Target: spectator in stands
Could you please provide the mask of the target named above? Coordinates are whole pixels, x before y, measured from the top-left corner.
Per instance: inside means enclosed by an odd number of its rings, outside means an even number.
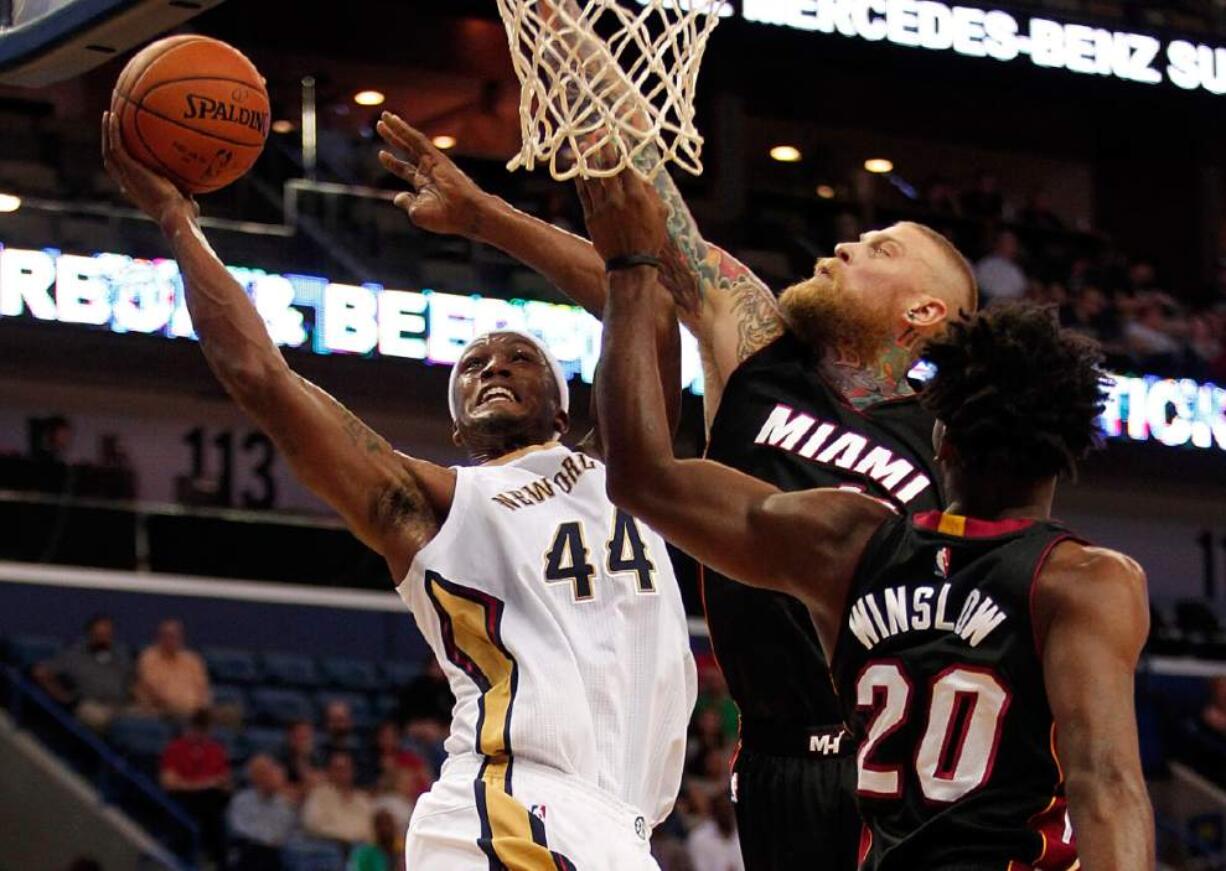
[[[938,214],[955,215],[960,214],[960,205],[958,201],[955,188],[950,180],[942,176],[933,176],[926,187],[925,204],[930,211]]]
[[[177,619],[167,619],[158,625],[154,642],[142,652],[137,662],[136,698],[140,704],[157,714],[181,720],[189,718],[193,713],[210,705],[211,699],[208,675],[203,659],[195,652],[185,649],[183,624]]]
[[[704,820],[691,831],[687,844],[692,866],[698,871],[745,871],[735,827],[735,819],[731,803],[727,795],[721,794],[712,801],[711,818]]]
[[[426,661],[420,674],[404,687],[400,694],[398,718],[404,727],[406,736],[428,759],[436,772],[445,756],[442,747],[450,730],[451,714],[455,701],[444,673],[434,657],[430,656]]]
[[[160,768],[160,785],[196,819],[200,827],[202,844],[207,854],[219,863],[224,859],[225,845],[224,816],[231,786],[231,771],[225,748],[210,735],[211,717],[208,709],[201,709],[192,715],[182,736],[169,743],[163,752]]]
[[[103,733],[114,717],[130,706],[133,675],[132,661],[126,649],[114,641],[114,622],[109,616],[96,615],[87,622],[84,637],[50,660],[36,665],[32,672],[33,677],[56,701],[72,707],[77,717],[90,728]]]
[[[305,801],[302,814],[303,827],[307,834],[352,845],[372,838],[372,801],[368,794],[355,787],[355,769],[352,755],[345,752],[335,752],[329,758],[326,779],[312,788]]]
[[[389,788],[398,771],[405,769],[415,769],[426,764],[420,755],[404,747],[400,730],[398,724],[393,721],[383,721],[377,728],[374,734],[374,752],[370,754],[372,773],[368,782],[375,784],[381,790]]]
[[[713,707],[697,708],[692,719],[686,751],[686,771],[701,777],[705,769],[707,755],[712,751],[723,751],[729,742],[724,731],[719,710]]]
[[[696,656],[699,691],[695,710],[700,712],[711,708],[718,712],[722,730],[726,740],[730,742],[737,737],[739,730],[739,712],[728,691],[726,680],[713,655],[708,653]]]
[[[31,458],[37,461],[63,465],[68,462],[68,456],[73,440],[74,432],[71,422],[63,416],[55,415],[48,417],[29,420]]]
[[[351,854],[347,866],[347,871],[405,871],[403,844],[404,828],[399,826],[393,817],[386,811],[377,811],[373,818],[374,843],[364,843],[355,848]]]
[[[281,761],[286,773],[287,792],[294,801],[301,802],[307,794],[323,777],[322,770],[325,757],[316,745],[314,724],[306,720],[298,720],[288,726],[286,732],[286,744]]]
[[[1208,729],[1226,742],[1226,676],[1218,676],[1211,679],[1209,683],[1210,691],[1209,700],[1202,713],[1202,721]]]
[[[339,702],[333,700],[324,707],[324,744],[320,749],[326,759],[334,753],[348,753],[353,759],[359,784],[363,786],[373,785],[379,772],[369,747],[365,747],[353,726],[353,713],[347,702]]]
[[[237,793],[229,805],[227,816],[230,838],[229,868],[233,871],[281,871],[280,848],[285,844],[297,825],[297,812],[282,792],[285,779],[284,769],[269,756],[261,754],[252,758],[247,765],[249,787]]]
[[[961,200],[962,212],[968,217],[988,221],[997,221],[1004,215],[1004,199],[999,186],[999,180],[994,174],[985,172],[980,174],[974,188],[963,193]]]
[[[975,273],[983,296],[988,303],[1006,300],[1017,300],[1025,295],[1028,285],[1027,277],[1018,264],[1020,245],[1017,236],[1009,230],[1002,230],[996,236],[992,253],[980,260],[975,267]]]
[[[1018,215],[1019,222],[1031,227],[1053,231],[1059,231],[1064,229],[1063,221],[1055,214],[1051,207],[1049,198],[1045,190],[1038,188],[1031,192],[1026,205]]]
[[[410,766],[399,766],[386,777],[381,779],[379,793],[374,800],[375,810],[384,810],[391,813],[402,831],[407,829],[408,823],[417,800],[431,786],[431,779],[425,762],[415,755],[411,754],[415,763]]]
[[[1129,350],[1143,368],[1164,373],[1168,373],[1177,368],[1182,356],[1182,346],[1175,336],[1176,327],[1168,318],[1161,300],[1153,295],[1147,295],[1136,304],[1133,318],[1124,325],[1124,336]]]

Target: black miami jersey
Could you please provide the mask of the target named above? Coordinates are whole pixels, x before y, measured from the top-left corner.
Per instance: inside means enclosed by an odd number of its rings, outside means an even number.
[[[789,491],[826,487],[854,488],[908,510],[924,510],[943,506],[937,475],[931,463],[933,417],[912,397],[882,402],[860,412],[820,375],[818,355],[796,336],[788,333],[742,363],[728,380],[711,433],[707,457]],[[745,586],[707,568],[703,574],[703,595],[713,648],[741,714],[744,734],[787,727],[809,728],[839,724],[841,718],[829,676],[827,661],[806,608],[792,596]]]
[[[863,871],[963,871],[1065,871],[1077,867],[1076,847],[1065,801],[1063,777],[1055,752],[1055,727],[1047,698],[1030,606],[1033,584],[1054,545],[1075,537],[1055,522],[1022,520],[982,521],[933,511],[887,520],[870,541],[852,583],[832,660],[832,670],[846,721],[858,741],[857,800],[865,823]]]

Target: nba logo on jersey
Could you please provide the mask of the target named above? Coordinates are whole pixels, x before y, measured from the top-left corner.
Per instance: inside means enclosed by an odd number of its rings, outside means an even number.
[[[547,814],[547,807],[543,804],[532,804],[529,809],[530,814],[531,814],[545,823]]]
[[[942,577],[948,577],[950,568],[951,554],[951,549],[948,547],[942,547],[937,553],[935,564],[935,571]]]

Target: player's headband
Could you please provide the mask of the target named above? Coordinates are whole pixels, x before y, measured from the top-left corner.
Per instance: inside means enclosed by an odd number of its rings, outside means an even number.
[[[457,365],[451,369],[448,386],[448,401],[451,417],[454,423],[458,416],[455,394],[455,389],[459,374],[458,361],[476,344],[495,334],[510,334],[529,342],[537,348],[544,358],[551,370],[557,387],[560,406],[563,411],[569,412],[570,398],[568,382],[564,370],[556,357],[539,338],[529,333],[514,329],[496,329],[474,337],[462,350],[457,360]]]

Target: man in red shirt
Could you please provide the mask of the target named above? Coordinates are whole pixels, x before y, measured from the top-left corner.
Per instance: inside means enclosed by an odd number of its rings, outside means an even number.
[[[160,767],[161,786],[194,817],[200,826],[203,849],[217,862],[222,862],[225,848],[224,813],[231,787],[230,765],[224,747],[210,735],[211,717],[207,709],[201,709],[192,716],[183,735],[167,745],[163,752]]]

